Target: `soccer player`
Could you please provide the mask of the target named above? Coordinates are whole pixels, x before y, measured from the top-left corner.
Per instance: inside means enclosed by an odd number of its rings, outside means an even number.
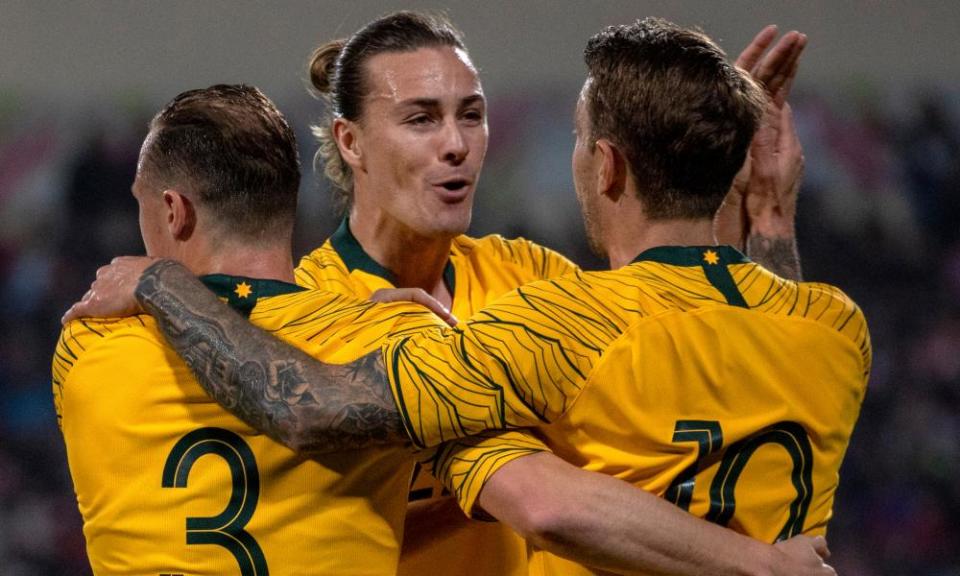
[[[53,363],[55,398],[94,572],[114,574],[296,574],[395,574],[405,501],[405,448],[377,448],[311,457],[300,456],[263,436],[210,401],[182,361],[164,343],[157,323],[146,315],[117,320],[89,319],[65,325]],[[216,86],[179,95],[154,118],[142,149],[133,191],[140,208],[140,225],[148,255],[178,259],[212,291],[253,322],[318,359],[343,362],[367,355],[379,347],[385,334],[437,328],[438,319],[411,304],[375,305],[293,285],[290,243],[299,177],[294,135],[272,103],[253,87]],[[635,522],[653,529],[652,521],[678,522],[683,534],[699,542],[728,543],[707,565],[718,570],[745,562],[738,551],[772,562],[774,549],[697,521],[644,493],[600,475],[587,475],[544,454],[555,471],[590,493],[620,495],[614,506],[634,512],[619,528],[633,530]],[[282,386],[292,380],[281,370],[277,375],[284,401],[292,401],[304,390]],[[580,520],[610,515],[609,503],[579,514]],[[532,452],[544,449],[538,441],[504,437]],[[662,549],[681,549],[679,532]],[[700,566],[684,559],[681,571],[689,573]],[[571,554],[585,562],[589,557],[571,548]],[[623,545],[610,537],[602,548]]]
[[[319,155],[336,195],[336,203],[347,216],[331,239],[302,259],[296,273],[298,284],[368,299],[378,288],[419,288],[449,308],[455,316],[468,317],[492,299],[526,283],[574,272],[575,266],[559,254],[521,239],[509,240],[494,235],[475,239],[464,235],[470,223],[473,200],[487,146],[486,103],[480,81],[457,30],[444,18],[402,11],[372,21],[345,40],[333,41],[318,47],[310,61],[312,85],[326,102],[326,114],[316,131],[320,140]],[[400,574],[421,574],[430,569],[444,573],[501,576],[526,573],[526,543],[501,523],[467,522],[451,497],[441,498],[441,486],[410,457],[412,483]],[[500,438],[486,441],[492,453],[503,454]],[[419,458],[428,463],[434,454],[427,450]]]
[[[242,392],[251,401],[233,410],[281,441],[309,452],[410,439],[421,447],[489,429],[535,424],[566,459],[634,481],[716,521],[769,540],[825,529],[836,485],[836,473],[859,407],[869,366],[869,342],[860,310],[835,288],[787,282],[750,262],[732,248],[713,245],[712,219],[744,158],[764,106],[759,89],[704,36],[654,19],[600,33],[587,47],[589,74],[577,112],[578,141],[574,159],[575,178],[591,237],[610,259],[613,271],[570,276],[516,290],[457,330],[412,335],[390,342],[377,362],[331,366],[310,361],[220,311],[180,267],[167,262],[149,266],[136,289],[140,303],[169,323],[166,334],[197,371],[208,392],[218,398]],[[560,489],[548,478],[532,487],[513,482],[505,489],[496,481],[532,455],[493,470],[472,456],[472,441],[441,451],[436,464],[469,512],[475,503],[502,519],[529,512],[524,504]],[[266,375],[279,370],[310,391],[292,403],[271,399],[271,379],[246,380],[239,367],[251,364]],[[554,558],[538,554],[533,565],[549,571]],[[736,499],[737,483],[751,483],[750,498]],[[595,557],[597,565],[617,567],[609,558]],[[135,272],[146,263],[118,262]],[[783,484],[757,482],[783,474]],[[393,403],[382,397],[389,388]]]
[[[55,403],[66,445],[92,567],[97,574],[300,574],[311,573],[392,574],[396,566],[404,503],[395,496],[406,489],[406,478],[393,470],[407,460],[406,450],[374,449],[315,458],[299,456],[245,425],[208,399],[187,368],[165,344],[151,317],[138,316],[121,320],[86,320],[64,326],[53,362]],[[215,86],[178,95],[152,121],[141,154],[132,190],[140,208],[140,228],[149,255],[177,258],[202,278],[205,285],[254,322],[319,358],[354,358],[374,349],[382,335],[409,322],[433,323],[408,306],[358,307],[327,315],[313,293],[293,284],[291,242],[300,175],[294,135],[281,114],[259,90],[244,86]],[[342,327],[335,339],[317,339],[314,334],[333,325]]]

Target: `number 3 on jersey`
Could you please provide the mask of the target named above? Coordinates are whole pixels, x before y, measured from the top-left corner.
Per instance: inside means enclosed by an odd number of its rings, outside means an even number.
[[[803,427],[797,423],[788,421],[780,422],[767,427],[723,449],[722,429],[719,422],[703,420],[679,420],[676,424],[672,441],[676,443],[695,442],[699,445],[697,460],[677,476],[666,491],[665,498],[685,510],[689,510],[697,474],[711,455],[716,454],[713,459],[720,458],[720,464],[710,487],[710,505],[705,519],[726,527],[736,511],[735,485],[746,465],[756,450],[764,444],[778,444],[786,450],[792,460],[791,483],[797,494],[790,505],[788,518],[777,537],[778,541],[800,534],[811,502],[813,457],[808,435]]]
[[[162,475],[162,488],[185,488],[193,465],[202,455],[213,454],[225,460],[229,467],[232,479],[232,489],[227,507],[215,517],[186,517],[186,541],[187,545],[200,544],[213,544],[227,549],[234,557],[239,565],[241,576],[268,576],[269,572],[265,557],[258,543],[244,528],[253,516],[258,501],[260,485],[259,474],[253,452],[239,435],[221,428],[208,427],[195,430],[178,441],[167,458]]]

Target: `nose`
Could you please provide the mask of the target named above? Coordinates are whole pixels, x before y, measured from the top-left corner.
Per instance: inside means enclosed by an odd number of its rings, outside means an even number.
[[[464,161],[469,152],[469,145],[463,127],[458,124],[455,119],[446,122],[443,130],[441,156],[442,160],[453,165],[458,165]]]

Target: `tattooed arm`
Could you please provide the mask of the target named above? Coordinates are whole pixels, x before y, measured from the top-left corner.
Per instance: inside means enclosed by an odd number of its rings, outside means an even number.
[[[172,347],[186,362],[208,394],[230,412],[272,438],[301,453],[321,453],[379,444],[408,442],[390,391],[380,352],[376,351],[352,363],[341,365],[325,364],[255,327],[220,301],[183,266],[168,260],[159,260],[145,269],[135,290],[136,301],[156,318],[160,329]]]

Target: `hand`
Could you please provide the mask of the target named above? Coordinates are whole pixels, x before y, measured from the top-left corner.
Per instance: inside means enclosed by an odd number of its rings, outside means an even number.
[[[768,26],[760,32],[738,58],[737,65],[745,69],[767,89],[768,103],[744,165],[736,176],[729,192],[715,218],[715,231],[718,242],[744,248],[748,235],[793,239],[797,195],[799,191],[804,160],[800,143],[793,123],[792,112],[786,101],[798,68],[800,56],[807,43],[806,36],[795,31],[784,35],[773,49],[763,55],[776,36],[776,27]]]
[[[450,327],[455,327],[458,323],[457,318],[444,306],[435,298],[422,289],[418,288],[396,288],[394,289],[381,289],[374,292],[370,297],[370,301],[383,303],[390,302],[407,301],[419,304],[427,308],[446,322]]]
[[[777,35],[777,26],[771,25],[761,30],[737,58],[736,65],[751,74],[754,80],[760,83],[778,106],[782,106],[787,99],[798,69],[800,56],[807,44],[807,36],[796,31],[785,33],[773,48],[764,55],[764,53]]]
[[[779,576],[836,576],[835,569],[823,562],[831,556],[826,541],[822,536],[812,537],[801,535],[775,544],[775,548],[779,554],[779,559],[774,562],[773,573]]]
[[[159,259],[144,256],[140,257],[127,256],[114,258],[111,263],[98,269],[95,280],[79,302],[73,304],[60,321],[64,324],[72,320],[83,317],[117,317],[130,316],[143,312],[135,297],[135,291],[144,270]]]

